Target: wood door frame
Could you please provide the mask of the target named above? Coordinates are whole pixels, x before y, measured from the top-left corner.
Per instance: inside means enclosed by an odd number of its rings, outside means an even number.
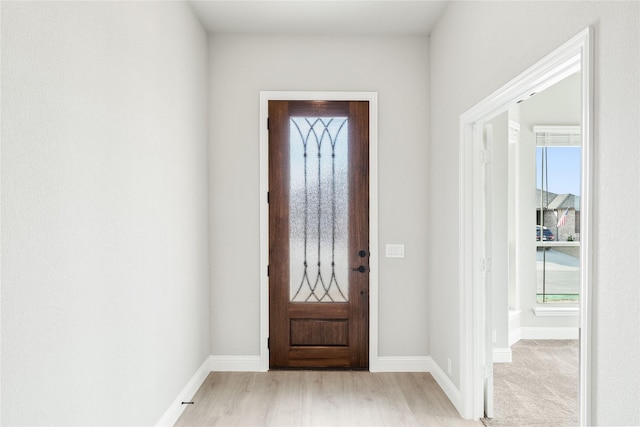
[[[369,101],[369,245],[370,249],[369,268],[369,371],[374,372],[379,371],[378,352],[378,212],[378,115],[377,92],[326,92],[304,91],[260,91],[260,98],[260,366],[262,371],[268,371],[269,365],[268,339],[269,335],[269,279],[267,273],[269,261],[269,213],[267,195],[269,184],[269,135],[267,127],[268,111],[268,104],[270,100],[295,100],[306,101],[311,100],[334,101]]]
[[[591,425],[593,406],[591,390],[593,377],[591,366],[593,355],[593,336],[591,324],[593,315],[594,296],[592,290],[594,277],[591,259],[593,239],[593,178],[593,28],[588,27],[472,108],[460,116],[459,151],[459,189],[460,199],[459,236],[460,257],[459,263],[460,379],[460,394],[454,402],[464,419],[478,419],[482,417],[484,408],[483,377],[487,369],[484,365],[484,348],[492,343],[485,331],[485,322],[491,322],[491,316],[486,313],[485,300],[488,286],[480,262],[488,257],[484,243],[485,195],[482,161],[482,126],[487,119],[506,110],[511,105],[558,82],[578,69],[582,72],[581,100],[581,146],[582,150],[581,171],[581,227],[580,312],[579,425]]]

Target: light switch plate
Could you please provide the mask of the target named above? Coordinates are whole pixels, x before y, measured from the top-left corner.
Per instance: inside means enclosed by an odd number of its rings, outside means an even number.
[[[386,244],[385,251],[385,256],[388,258],[404,258],[404,244]]]

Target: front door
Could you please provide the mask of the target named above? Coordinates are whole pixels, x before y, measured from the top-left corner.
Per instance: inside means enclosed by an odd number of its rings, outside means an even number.
[[[368,101],[269,101],[269,328],[270,368],[339,368],[368,369],[369,301],[369,107]]]

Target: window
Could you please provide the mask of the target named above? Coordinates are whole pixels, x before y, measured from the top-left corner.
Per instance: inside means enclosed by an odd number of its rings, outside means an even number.
[[[533,128],[536,135],[536,167],[537,171],[536,190],[537,204],[536,215],[537,303],[574,303],[578,301],[580,285],[580,174],[581,155],[579,126],[537,126]]]

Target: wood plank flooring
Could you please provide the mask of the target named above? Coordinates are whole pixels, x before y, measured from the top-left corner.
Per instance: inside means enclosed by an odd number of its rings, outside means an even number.
[[[271,371],[262,373],[211,372],[193,399],[194,403],[186,408],[175,426],[483,426],[479,421],[464,421],[429,373],[376,373],[353,371]]]

